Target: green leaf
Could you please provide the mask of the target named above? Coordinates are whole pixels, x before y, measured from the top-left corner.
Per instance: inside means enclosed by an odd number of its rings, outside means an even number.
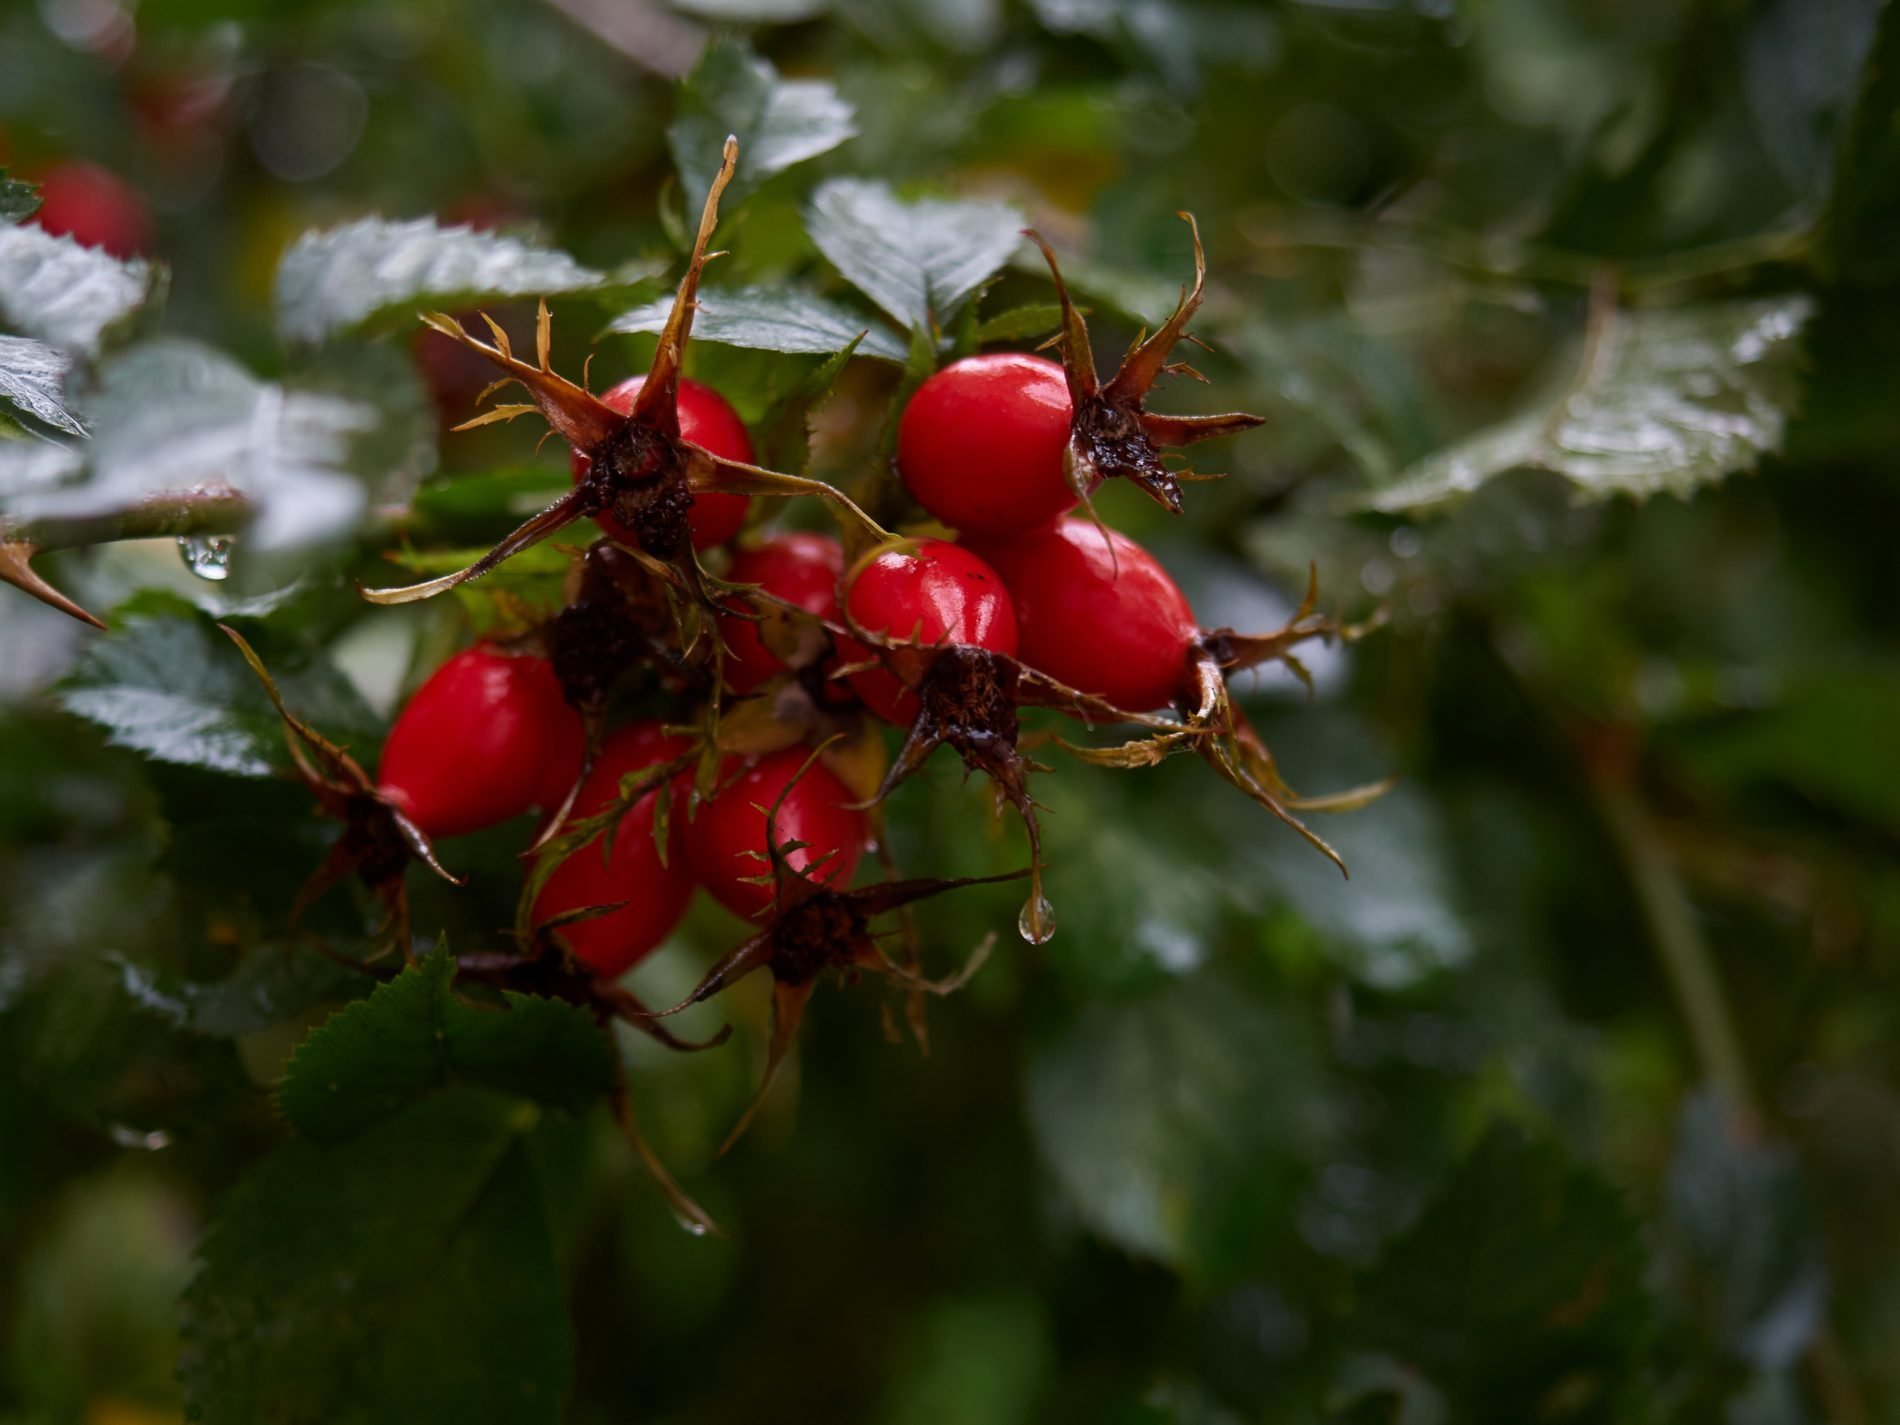
[[[1449,1177],[1410,1230],[1392,1244],[1358,1284],[1357,1336],[1361,1345],[1387,1352],[1422,1374],[1448,1398],[1451,1419],[1501,1425],[1533,1419],[1616,1422],[1624,1420],[1645,1360],[1650,1308],[1643,1281],[1646,1257],[1637,1224],[1616,1191],[1595,1171],[1571,1160],[1559,1147],[1513,1127],[1496,1127]]]
[[[1153,996],[1127,1003],[1093,1005],[1036,1053],[1029,1067],[1028,1114],[1041,1156],[1087,1226],[1126,1249],[1208,1277],[1246,1271],[1258,1237],[1286,1229],[1301,1156],[1313,1150],[1323,1125],[1318,1052],[1304,1021],[1270,1008],[1223,975],[1205,973],[1174,982]]]
[[[1715,1334],[1738,1357],[1768,1372],[1795,1367],[1825,1319],[1827,1296],[1826,1275],[1810,1219],[1799,1163],[1787,1146],[1761,1141],[1754,1130],[1736,1125],[1713,1096],[1702,1092],[1684,1102],[1668,1176],[1668,1222],[1700,1280],[1700,1298],[1714,1318]]]
[[[736,40],[720,39],[709,45],[691,74],[681,84],[677,117],[668,130],[669,146],[687,193],[695,200],[710,188],[722,163],[723,144],[728,135],[737,135],[740,147],[734,175],[726,194],[734,202],[780,171],[831,150],[856,135],[852,107],[828,80],[782,80],[773,66]]]
[[[82,247],[69,237],[52,235],[35,226],[0,226],[0,327],[62,349],[90,353],[152,300],[163,286],[163,271],[140,260],[120,261],[96,249]]]
[[[1900,104],[1900,12],[1891,4],[1882,4],[1861,76],[1859,91],[1837,155],[1828,209],[1821,224],[1824,256],[1836,276],[1882,281],[1891,279],[1898,267],[1890,238],[1900,217],[1900,130],[1892,120]]]
[[[1051,335],[1059,331],[1061,324],[1061,308],[1054,304],[1029,304],[1010,309],[985,319],[975,329],[975,340],[980,344],[1009,341],[1018,341]]]
[[[0,223],[22,223],[39,209],[41,201],[37,187],[29,182],[8,177],[5,166],[0,164]]]
[[[807,212],[807,229],[818,249],[852,283],[908,329],[945,324],[961,302],[1006,264],[1020,244],[1024,217],[1008,204],[924,199],[905,202],[886,184],[854,179],[834,179],[822,185],[814,194]]]
[[[474,1009],[453,993],[455,960],[445,947],[328,1020],[305,1040],[288,1064],[278,1100],[285,1117],[305,1136],[327,1140],[349,1135],[420,1096],[454,1082],[507,1090],[552,1106],[574,1111],[613,1091],[618,1077],[614,1045],[584,1009],[566,1002],[510,993],[502,1009]]]
[[[71,358],[59,351],[30,339],[0,336],[0,399],[11,403],[16,409],[50,427],[75,436],[85,436],[86,428],[65,403],[64,385],[71,368]]]
[[[830,8],[830,0],[670,0],[671,8],[713,20],[734,23],[793,23],[818,16]]]
[[[274,280],[277,328],[287,340],[316,343],[384,319],[397,320],[424,309],[457,309],[516,298],[598,296],[634,288],[663,270],[658,262],[632,262],[609,274],[585,267],[563,252],[518,237],[463,227],[442,227],[428,218],[400,222],[368,217],[325,231],[305,233],[286,252]]]
[[[1800,336],[1814,308],[1811,298],[1794,295],[1691,307],[1613,313],[1599,318],[1566,359],[1567,377],[1518,415],[1418,462],[1363,502],[1369,508],[1393,514],[1446,503],[1469,493],[1499,474],[1522,468],[1549,470],[1570,480],[1579,498],[1589,500],[1668,493],[1684,497],[1733,473],[1752,469],[1762,454],[1779,450],[1789,413],[1799,395]]]
[[[348,968],[306,946],[288,943],[253,947],[227,977],[216,981],[193,981],[129,961],[119,962],[120,984],[136,1004],[176,1026],[210,1037],[231,1038],[252,1034],[290,1020],[317,1005],[353,1000],[374,982],[363,973]]]
[[[807,291],[786,287],[703,288],[693,326],[693,339],[755,350],[805,354],[834,354],[862,335],[858,352],[898,363],[905,357],[905,344],[878,319],[865,317],[844,306]],[[621,333],[659,333],[673,305],[671,296],[646,303],[616,318],[606,330]]]
[[[517,1098],[459,1089],[416,1104],[341,1144],[291,1141],[270,1154],[225,1198],[201,1249],[199,1270],[185,1296],[179,1371],[193,1417],[207,1425],[326,1425],[340,1421],[450,1420],[515,1425],[560,1421],[569,1386],[571,1343],[563,1278],[531,1144],[540,1111]]]
[[[129,348],[103,364],[98,392],[88,405],[94,438],[87,448],[92,479],[15,503],[9,512],[20,518],[87,518],[113,515],[164,491],[223,485],[248,495],[256,509],[243,539],[251,551],[272,552],[341,538],[353,531],[371,495],[396,496],[425,471],[433,452],[421,420],[422,404],[412,372],[392,357],[358,353],[363,359],[307,372],[281,383],[261,380],[221,353],[185,340],[159,340]]]
[[[104,729],[110,741],[159,761],[246,777],[265,777],[289,765],[282,725],[263,691],[230,642],[207,617],[174,597],[146,595],[117,619],[111,632],[92,640],[54,696],[66,709]],[[289,706],[313,726],[364,754],[377,738],[375,719],[340,673],[324,661],[299,665],[265,641],[259,646]]]

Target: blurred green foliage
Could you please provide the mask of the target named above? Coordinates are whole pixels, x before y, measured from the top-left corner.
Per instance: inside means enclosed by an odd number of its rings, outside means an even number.
[[[45,511],[190,473],[212,448],[265,512],[218,583],[192,577],[168,542],[70,550],[42,567],[113,626],[101,636],[0,587],[0,1421],[298,1420],[1136,1422],[1877,1421],[1900,1413],[1900,758],[1896,287],[1900,22],[1879,0],[688,0],[394,1],[44,0],[0,13],[1,512]],[[1011,887],[973,888],[918,912],[935,965],[1006,936],[965,991],[932,1006],[929,1056],[885,1042],[874,989],[825,990],[752,1136],[714,1156],[757,1077],[767,1005],[753,982],[678,1022],[735,1041],[694,1056],[619,1036],[642,1128],[729,1236],[683,1234],[601,1105],[614,1063],[579,1015],[455,1001],[437,957],[377,991],[310,949],[363,950],[374,910],[334,893],[285,933],[296,889],[327,848],[264,700],[212,623],[240,626],[302,714],[369,760],[399,694],[494,614],[493,589],[544,599],[558,569],[527,563],[457,601],[371,610],[349,581],[388,582],[385,550],[485,544],[565,482],[526,424],[437,439],[487,380],[407,331],[415,309],[487,301],[525,346],[535,295],[556,296],[556,367],[606,383],[642,369],[686,224],[727,129],[746,141],[690,368],[726,391],[782,460],[859,489],[891,400],[947,352],[1052,332],[1048,277],[1014,234],[1026,219],[1056,244],[1105,355],[1173,304],[1193,210],[1210,253],[1205,391],[1175,382],[1161,408],[1262,410],[1267,428],[1214,451],[1179,523],[1115,488],[1100,506],[1176,570],[1206,625],[1275,626],[1316,562],[1328,606],[1387,627],[1315,662],[1312,698],[1283,676],[1238,688],[1294,784],[1318,792],[1401,773],[1392,796],[1323,827],[1354,869],[1350,882],[1190,760],[1122,774],[1065,765],[1043,782],[1057,939],[1017,945]],[[1021,840],[941,758],[893,800],[891,847],[908,874],[981,874],[1021,864]],[[26,226],[32,180],[76,157],[122,174],[157,215],[146,267],[73,252]],[[413,881],[417,928],[460,948],[498,948],[513,915],[519,824],[446,847],[467,889]],[[670,1004],[744,928],[705,903],[629,985]],[[806,438],[808,412],[817,418],[862,428],[849,460]]]

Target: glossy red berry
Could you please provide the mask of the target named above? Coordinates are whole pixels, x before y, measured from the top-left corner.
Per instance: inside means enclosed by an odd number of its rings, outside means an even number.
[[[848,620],[866,632],[882,633],[894,640],[930,646],[964,644],[1011,656],[1017,652],[1017,623],[1008,589],[994,570],[970,550],[941,540],[926,539],[890,545],[862,559],[850,577],[844,605]],[[912,724],[920,707],[917,698],[891,671],[879,666],[849,674],[850,686],[873,712],[902,727]],[[852,639],[840,640],[840,656],[850,663],[871,660],[872,651]]]
[[[750,464],[756,459],[750,437],[737,412],[718,392],[701,383],[683,378],[679,383],[677,408],[681,437],[717,456]],[[750,502],[747,496],[716,493],[695,494],[688,517],[693,545],[701,550],[728,542],[743,526]],[[602,402],[625,415],[647,378],[638,375],[616,385],[601,396]],[[625,543],[638,545],[638,539],[608,515],[597,520],[611,536]],[[577,450],[571,452],[572,473],[577,484],[589,467],[589,456]]]
[[[581,718],[567,703],[548,660],[483,644],[456,654],[433,673],[402,710],[383,749],[379,772],[379,789],[431,837],[462,835],[504,821],[536,806],[557,804],[579,773],[585,745]]]
[[[838,587],[843,571],[843,550],[837,539],[816,533],[792,532],[770,536],[755,547],[738,552],[726,577],[732,582],[753,585],[812,614],[834,619],[838,616]],[[763,634],[790,616],[766,606],[761,620],[730,614],[719,619],[719,629],[729,652],[725,668],[726,683],[737,693],[750,693],[785,669],[785,662],[767,646]]]
[[[767,755],[743,770],[735,758],[722,767],[718,791],[685,822],[681,837],[695,878],[722,904],[741,916],[760,918],[774,906],[774,894],[767,851],[767,814],[783,793],[774,824],[776,844],[807,843],[787,856],[790,866],[837,890],[847,888],[869,837],[864,813],[851,808],[859,800],[822,764],[807,765],[810,749],[798,745]]]
[[[1009,541],[977,545],[1010,590],[1015,605],[1022,662],[1054,678],[1132,712],[1166,707],[1182,687],[1189,649],[1200,636],[1188,600],[1162,566],[1135,541],[1081,518],[1067,518],[1048,530]]]
[[[100,248],[118,258],[132,258],[151,247],[153,220],[144,199],[127,182],[109,170],[87,162],[73,160],[54,165],[37,179],[42,204],[31,220],[50,234],[69,235],[82,246]]]
[[[991,353],[960,359],[927,379],[908,403],[899,427],[898,466],[908,490],[932,515],[958,530],[986,536],[1008,536],[1041,528],[1079,503],[1065,471],[1064,457],[1071,430],[1071,401],[1062,365],[1042,357],[1016,353]]]
[[[672,844],[663,863],[653,835],[657,790],[647,792],[624,814],[615,830],[610,853],[604,836],[582,846],[568,856],[543,885],[534,903],[534,923],[539,926],[568,911],[625,902],[613,911],[564,924],[554,929],[576,957],[603,976],[616,977],[655,949],[677,925],[687,906],[695,885],[682,857],[677,822],[672,823]],[[576,820],[598,815],[617,800],[622,779],[642,769],[674,760],[690,750],[690,742],[665,733],[657,719],[633,723],[608,738],[577,796],[573,815]]]

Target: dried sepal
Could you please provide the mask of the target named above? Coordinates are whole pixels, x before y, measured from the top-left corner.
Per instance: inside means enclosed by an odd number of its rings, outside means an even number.
[[[1165,373],[1205,380],[1192,366],[1168,360],[1173,349],[1181,340],[1194,340],[1185,329],[1204,298],[1206,257],[1194,218],[1185,212],[1179,214],[1191,229],[1194,251],[1194,280],[1183,291],[1174,311],[1156,332],[1139,334],[1108,383],[1100,383],[1086,325],[1073,303],[1051,246],[1033,229],[1025,233],[1041,251],[1049,267],[1061,310],[1061,331],[1053,343],[1062,353],[1073,413],[1070,438],[1065,454],[1065,473],[1074,492],[1092,514],[1091,496],[1104,479],[1126,478],[1174,514],[1181,511],[1180,483],[1198,477],[1190,470],[1169,467],[1160,450],[1246,431],[1263,423],[1263,418],[1239,412],[1181,417],[1146,412],[1144,402],[1155,382]]]

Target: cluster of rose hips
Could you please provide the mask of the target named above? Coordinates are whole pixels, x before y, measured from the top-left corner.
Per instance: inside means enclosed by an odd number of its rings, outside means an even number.
[[[1226,696],[1226,674],[1277,659],[1297,671],[1300,642],[1346,632],[1305,605],[1287,626],[1261,638],[1201,630],[1182,591],[1146,550],[1095,520],[1089,498],[1102,481],[1121,476],[1178,511],[1180,472],[1159,449],[1248,428],[1254,416],[1163,417],[1142,404],[1167,362],[1201,296],[1200,268],[1171,320],[1135,345],[1112,380],[1098,383],[1086,332],[1049,257],[1063,309],[1062,361],[1008,352],[961,358],[924,380],[900,415],[894,463],[908,497],[949,537],[893,537],[831,486],[759,468],[744,422],[718,393],[679,374],[718,200],[735,152],[732,142],[650,372],[597,397],[551,372],[545,306],[533,364],[517,358],[498,325],[491,345],[447,317],[425,319],[526,387],[533,404],[496,407],[471,425],[537,411],[572,445],[574,488],[466,569],[407,588],[365,591],[377,603],[409,602],[465,583],[586,516],[605,536],[575,553],[559,612],[449,658],[416,692],[395,721],[375,779],[282,708],[306,780],[347,828],[311,893],[354,870],[400,913],[402,872],[413,856],[442,871],[432,843],[540,810],[515,928],[518,954],[464,956],[464,971],[560,993],[665,1033],[615,981],[675,928],[697,886],[756,928],[684,1002],[699,1002],[755,968],[771,971],[776,1015],[767,1084],[823,971],[877,972],[907,991],[915,1027],[921,992],[946,988],[920,977],[914,941],[893,960],[869,928],[872,918],[968,881],[896,878],[877,828],[881,801],[945,742],[1023,818],[1031,853],[1021,933],[1034,943],[1052,935],[1029,760],[1019,747],[1021,707],[1057,708],[1093,725],[1136,724],[1141,735],[1115,747],[1070,746],[1083,760],[1133,767],[1191,750],[1328,852],[1293,814],[1300,806],[1345,807],[1368,793],[1304,803],[1281,783],[1270,756]],[[742,535],[757,495],[821,495],[840,512],[843,537],[794,531]],[[886,859],[883,879],[852,890],[860,859],[874,845]],[[632,697],[674,716],[616,716]],[[892,758],[878,725],[904,732]]]

